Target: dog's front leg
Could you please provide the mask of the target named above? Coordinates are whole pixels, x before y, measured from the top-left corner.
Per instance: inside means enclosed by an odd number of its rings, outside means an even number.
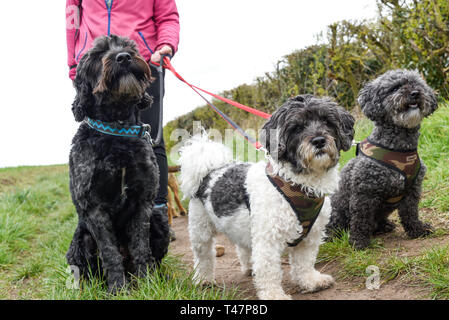
[[[331,287],[335,282],[332,276],[320,273],[315,268],[316,259],[319,251],[319,247],[323,240],[325,227],[329,220],[329,215],[331,210],[328,199],[327,199],[318,217],[307,236],[296,246],[289,248],[289,259],[291,267],[291,271],[290,271],[292,279],[298,283],[301,289],[301,292],[306,293],[314,292]]]
[[[365,194],[356,193],[351,196],[349,209],[350,211],[350,229],[349,240],[350,244],[354,246],[354,248],[359,250],[364,249],[370,245],[371,236],[374,232],[375,226],[375,217],[376,211],[381,205],[384,199]]]
[[[196,284],[204,283],[205,284],[213,284],[215,280],[215,276],[214,274],[216,253],[215,248],[215,240],[216,230],[205,209],[201,201],[196,198],[192,198],[189,203],[189,211],[188,220],[189,236],[194,257],[194,275],[193,279]]]
[[[285,246],[285,243],[280,243],[281,241],[278,236],[269,234],[259,236],[255,235],[252,240],[252,256],[254,279],[258,297],[263,300],[291,300],[291,296],[287,295],[282,288],[282,276],[283,274],[281,266],[281,254]]]
[[[401,201],[398,210],[399,217],[402,225],[407,234],[410,238],[416,238],[428,235],[434,230],[430,224],[424,223],[419,220],[419,209],[418,207],[421,195],[421,186],[426,170],[425,164],[421,163],[421,170],[412,187],[404,197]]]
[[[150,245],[150,219],[151,207],[147,206],[143,206],[138,208],[127,225],[126,232],[129,239],[128,247],[135,270],[135,275],[139,277],[145,277],[147,272],[147,268],[152,269],[154,265],[154,260]]]
[[[291,271],[290,271],[292,279],[299,284],[302,293],[307,293],[316,292],[331,287],[335,282],[332,276],[325,274],[323,274],[316,270],[314,266],[319,249],[320,239],[316,236],[309,234],[307,238],[301,242],[295,247],[290,248],[289,257],[291,267]]]
[[[76,229],[71,243],[68,251],[66,255],[67,259],[69,265],[73,265],[78,267],[80,272],[80,276],[86,279],[92,274],[93,276],[100,274],[101,266],[98,262],[97,246],[93,238],[88,231],[87,231],[83,222],[79,222]]]
[[[117,238],[115,236],[112,222],[108,213],[104,211],[101,207],[97,207],[89,213],[85,219],[87,227],[90,232],[93,236],[97,244],[102,262],[107,275],[108,287],[108,291],[114,294],[119,290],[125,286],[125,277],[122,256],[119,251]]]

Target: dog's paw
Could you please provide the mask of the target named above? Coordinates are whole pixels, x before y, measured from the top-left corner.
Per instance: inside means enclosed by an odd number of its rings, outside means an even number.
[[[264,290],[258,292],[258,296],[260,300],[292,300],[292,298],[291,296],[286,294],[284,291],[280,290],[270,291]]]
[[[125,289],[126,281],[124,276],[119,276],[115,277],[109,277],[108,282],[108,293],[112,295],[116,295],[121,291]]]
[[[218,286],[218,284],[214,281],[205,281],[198,283],[199,286],[205,289],[210,289]]]
[[[408,236],[413,239],[423,237],[429,235],[434,232],[434,228],[429,224],[425,223],[420,223],[407,230],[406,231]]]
[[[362,250],[366,248],[370,245],[370,237],[359,238],[355,239],[350,236],[349,241],[349,242],[353,247],[354,249],[358,250]]]
[[[140,263],[135,265],[135,270],[134,275],[138,278],[145,278],[149,272],[151,273],[154,269],[155,268],[155,264],[154,260],[150,260],[149,263]]]
[[[318,271],[314,270],[314,272],[309,273],[301,278],[300,285],[301,289],[301,293],[311,293],[323,290],[331,287],[335,282],[332,276],[318,272]]]
[[[375,235],[379,235],[389,233],[393,231],[395,229],[396,225],[392,222],[390,221],[386,221],[378,226],[374,233]]]
[[[195,273],[192,280],[193,280],[194,284],[198,286],[209,287],[216,286],[215,278],[213,274],[206,275],[198,274],[200,273]]]

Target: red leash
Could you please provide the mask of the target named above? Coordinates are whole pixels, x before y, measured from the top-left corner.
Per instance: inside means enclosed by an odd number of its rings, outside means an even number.
[[[207,91],[189,83],[175,70],[170,61],[170,59],[166,58],[164,60],[165,64],[164,67],[172,72],[177,78],[191,87],[199,90],[217,99],[234,106],[241,109],[265,119],[269,119],[271,116],[271,114],[266,113],[256,109],[250,107],[239,103],[234,101],[220,96]]]
[[[164,57],[164,63],[163,67],[169,70],[180,80],[189,86],[194,91],[215,111],[231,126],[235,129],[249,142],[257,149],[261,149],[262,145],[252,137],[247,134],[244,130],[233,121],[225,114],[215,106],[202,95],[197,91],[199,90],[215,98],[231,105],[238,108],[268,120],[272,115],[261,111],[239,103],[212,93],[191,84],[184,79],[174,68],[171,63],[169,58]],[[160,64],[152,63],[158,65]]]

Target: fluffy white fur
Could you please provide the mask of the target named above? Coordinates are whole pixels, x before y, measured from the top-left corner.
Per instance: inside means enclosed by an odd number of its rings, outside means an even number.
[[[221,168],[232,161],[230,150],[221,144],[199,138],[193,138],[189,144],[181,150],[181,188],[185,195],[191,198],[189,209],[189,234],[194,255],[195,277],[197,282],[203,281],[212,283],[214,279],[214,265],[215,261],[214,236],[219,232],[225,233],[235,245],[243,274],[253,274],[259,299],[292,299],[284,291],[281,284],[282,278],[281,255],[287,249],[291,266],[291,278],[299,285],[303,292],[312,292],[329,287],[335,282],[330,275],[322,274],[314,268],[316,258],[330,214],[330,201],[327,197],[320,214],[307,237],[295,247],[288,247],[287,244],[300,236],[302,228],[289,204],[270,182],[265,173],[266,162],[251,163],[245,182],[249,196],[251,212],[244,205],[230,216],[219,217],[214,213],[209,198],[204,203],[194,196],[203,178],[214,169]],[[338,172],[336,167],[322,173],[313,175],[295,175],[288,164],[282,164],[270,159],[275,171],[286,180],[304,185],[307,191],[319,195],[323,195],[334,191],[338,184]],[[213,184],[225,169],[214,170],[209,186]]]

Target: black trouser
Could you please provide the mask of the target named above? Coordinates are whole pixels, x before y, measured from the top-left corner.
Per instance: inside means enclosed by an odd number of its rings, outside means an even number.
[[[151,66],[151,75],[156,79],[147,90],[148,94],[153,97],[153,102],[151,108],[141,111],[141,122],[151,125],[151,136],[153,140],[156,139],[159,125],[160,99],[164,99],[160,95],[160,84],[159,75],[156,69]],[[163,135],[160,144],[153,147],[159,168],[159,190],[155,202],[156,205],[161,204],[166,204],[167,200],[168,174],[168,165]],[[164,69],[162,82],[164,81],[165,71]]]

